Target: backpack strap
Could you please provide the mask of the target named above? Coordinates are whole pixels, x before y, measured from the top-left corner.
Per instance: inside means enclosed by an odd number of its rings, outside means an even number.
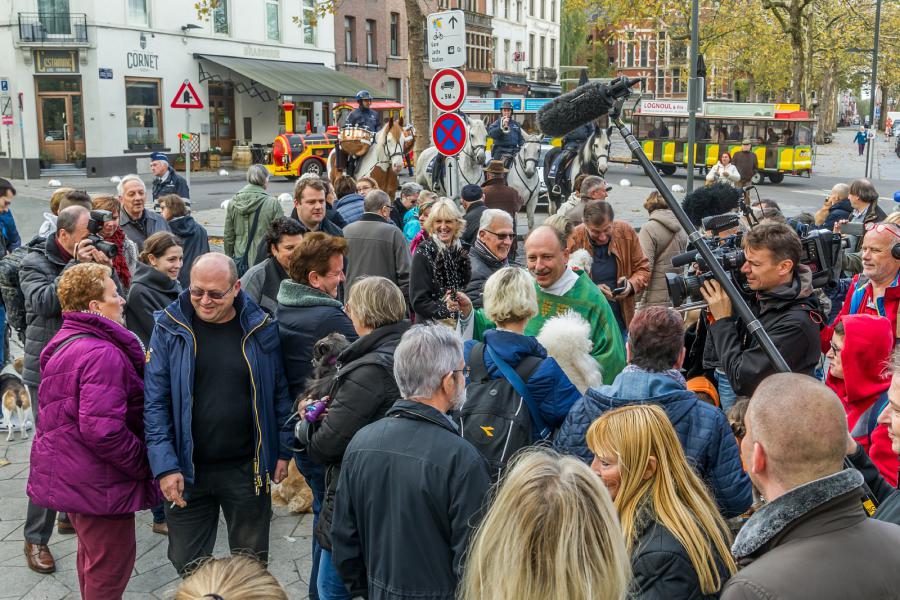
[[[487,351],[498,368],[506,379],[520,395],[525,402],[531,416],[533,423],[538,430],[538,434],[541,439],[545,439],[549,437],[551,431],[542,418],[535,403],[530,394],[525,383],[519,373],[497,355],[490,346],[485,345]],[[536,364],[528,365],[529,375],[537,368]],[[541,359],[536,359],[538,364],[543,361]]]
[[[470,375],[469,382],[487,382],[490,378],[484,359],[486,344],[482,342],[478,342],[471,349],[469,359]]]
[[[51,357],[55,356],[66,346],[80,338],[96,337],[86,333],[82,333],[80,334],[76,334],[69,337],[64,340],[55,348],[53,353]]]
[[[254,214],[248,238],[247,245],[243,254],[242,259],[246,260],[247,256],[248,256],[254,240],[257,229],[260,213],[262,206],[261,202]]]
[[[857,281],[857,283],[851,296],[851,302],[849,314],[857,314],[866,292],[866,286],[868,282],[868,278],[864,276],[860,276]]]
[[[870,448],[872,443],[871,437],[877,425],[877,418],[885,408],[889,401],[887,391],[881,392],[881,394],[875,404],[871,407],[867,416],[868,420],[867,427],[867,434]]]

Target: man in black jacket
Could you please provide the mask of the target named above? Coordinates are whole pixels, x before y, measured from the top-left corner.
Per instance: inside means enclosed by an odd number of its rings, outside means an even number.
[[[481,215],[487,208],[484,202],[484,195],[481,186],[474,184],[467,184],[462,189],[460,194],[462,206],[465,212],[464,219],[466,222],[465,228],[460,239],[466,249],[470,248],[474,243],[480,227]]]
[[[26,314],[25,359],[22,377],[29,390],[35,424],[39,413],[40,353],[62,326],[62,311],[57,292],[57,282],[63,271],[78,262],[97,262],[109,266],[110,262],[106,255],[94,248],[90,241],[85,240],[88,234],[89,211],[82,206],[71,206],[60,211],[57,220],[57,230],[45,239],[37,238],[28,244],[29,253],[23,259],[19,273],[21,289],[24,297]],[[55,562],[47,544],[52,533],[56,512],[33,504],[29,500],[24,531],[26,560],[29,568],[39,573],[51,573],[55,571]],[[71,525],[60,517],[59,533],[75,533]]]
[[[469,252],[469,256],[471,268],[471,277],[465,291],[475,308],[483,308],[482,296],[486,281],[492,274],[504,267],[509,265],[508,257],[515,234],[513,221],[506,212],[498,209],[487,209],[482,212],[476,239]]]
[[[800,264],[801,246],[799,237],[788,225],[779,223],[763,223],[751,229],[745,236],[743,242],[746,259],[741,269],[755,295],[750,302],[750,307],[793,372],[811,375],[817,366],[821,351],[819,338],[820,326],[823,320],[812,286],[812,274],[808,268]],[[777,370],[745,323],[733,314],[731,302],[718,282],[709,279],[700,290],[708,304],[712,322],[709,327],[709,333],[731,386],[738,395],[751,395],[760,381]]]
[[[155,203],[163,196],[170,194],[175,194],[186,200],[188,205],[190,205],[190,192],[189,187],[185,179],[176,173],[171,166],[167,154],[160,152],[153,152],[150,156],[150,168],[154,178],[152,185],[152,196]],[[187,271],[191,271],[188,267]]]
[[[479,452],[462,438],[446,414],[465,399],[465,368],[462,339],[453,331],[442,326],[416,325],[404,334],[394,354],[394,376],[403,399],[397,401],[384,418],[359,430],[346,449],[338,485],[331,533],[333,562],[351,596],[372,598],[415,597],[443,600],[454,600],[469,536],[479,519],[491,484],[487,466]]]
[[[393,375],[394,353],[402,336],[411,326],[406,319],[406,300],[398,287],[386,278],[374,276],[360,280],[349,289],[348,308],[354,326],[361,337],[338,356],[338,370],[328,411],[322,420],[312,423],[303,418],[298,436],[299,447],[305,448],[310,458],[326,467],[324,501],[314,533],[322,548],[317,580],[319,593],[324,597],[342,597],[347,594],[331,560],[331,532],[335,495],[345,450],[357,431],[381,418],[401,396]],[[313,397],[301,403],[299,413],[303,414]]]

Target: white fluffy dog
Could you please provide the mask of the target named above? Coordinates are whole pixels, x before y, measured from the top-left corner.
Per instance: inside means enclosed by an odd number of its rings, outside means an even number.
[[[573,310],[546,321],[537,338],[547,351],[549,355],[555,359],[569,379],[582,394],[590,387],[598,387],[603,384],[599,365],[590,354],[593,345],[590,336],[590,324]]]
[[[593,262],[593,258],[587,250],[579,249],[570,254],[569,260],[567,266],[574,271],[580,271],[584,272],[590,276],[591,267]]]

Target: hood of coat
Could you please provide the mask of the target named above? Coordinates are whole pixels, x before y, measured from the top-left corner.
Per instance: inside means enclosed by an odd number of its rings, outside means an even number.
[[[585,395],[585,400],[595,403],[604,411],[635,403],[658,404],[664,409],[674,426],[700,401],[696,396],[673,378],[663,373],[633,370],[627,370],[620,373],[610,385],[588,389]]]
[[[484,332],[484,342],[504,361],[513,366],[518,365],[525,357],[534,356],[544,359],[548,357],[547,352],[535,337],[527,336],[509,331],[492,329]],[[490,371],[493,364],[490,355],[485,353],[485,365]]]
[[[844,315],[839,320],[845,327],[844,346],[840,356],[844,377],[840,379],[828,374],[827,383],[845,402],[854,403],[869,400],[890,388],[891,376],[886,366],[894,346],[894,334],[892,325],[889,319],[875,315]],[[848,380],[850,385],[844,386]]]
[[[252,215],[261,204],[270,197],[266,190],[260,186],[252,184],[247,184],[233,197],[230,204],[238,214],[245,215]]]
[[[674,214],[670,209],[658,209],[649,215],[649,220],[657,222],[668,229],[673,233],[677,233],[681,230],[681,226]]]
[[[139,377],[143,377],[143,373],[145,361],[145,351],[138,337],[132,332],[116,322],[98,314],[87,312],[64,312],[62,328],[47,345],[41,355],[41,369],[45,368],[48,362],[59,345],[72,336],[81,334],[109,342],[119,348],[132,364]]]
[[[355,203],[363,202],[365,198],[361,195],[356,193],[352,193],[338,199],[334,204],[334,208],[337,210],[345,206],[351,205]]]
[[[854,469],[846,469],[837,473],[808,483],[793,489],[758,509],[748,520],[736,537],[732,547],[732,553],[738,559],[748,557],[761,549],[807,514],[826,503],[860,488],[864,482],[863,476]]]
[[[838,211],[843,211],[849,214],[853,212],[853,207],[848,197],[834,204],[829,208],[829,212]]]
[[[382,326],[359,338],[341,352],[338,358],[339,365],[346,365],[368,354],[378,351],[388,352],[392,355],[402,336],[412,325],[410,321],[404,320],[397,323]]]
[[[149,265],[139,262],[136,265],[132,285],[140,283],[149,288],[171,296],[173,300],[177,297],[181,290],[178,280],[172,280],[168,276]]]
[[[200,226],[191,215],[185,215],[187,216],[178,217],[173,219],[168,222],[171,232],[176,235],[184,239],[200,232]]]
[[[306,285],[298,283],[290,279],[286,279],[281,282],[277,297],[278,303],[285,306],[298,307],[329,306],[339,308],[343,308],[343,304],[338,300],[316,289]]]
[[[797,274],[790,284],[782,285],[758,294],[762,312],[769,310],[780,310],[794,304],[808,303],[812,308],[818,309],[818,303],[812,283],[812,271],[806,265],[800,265]]]

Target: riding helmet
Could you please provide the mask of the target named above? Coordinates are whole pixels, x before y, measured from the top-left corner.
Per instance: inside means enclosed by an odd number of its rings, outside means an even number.
[[[369,101],[373,100],[372,96],[368,90],[360,90],[355,97],[357,101],[365,100],[369,100]]]

